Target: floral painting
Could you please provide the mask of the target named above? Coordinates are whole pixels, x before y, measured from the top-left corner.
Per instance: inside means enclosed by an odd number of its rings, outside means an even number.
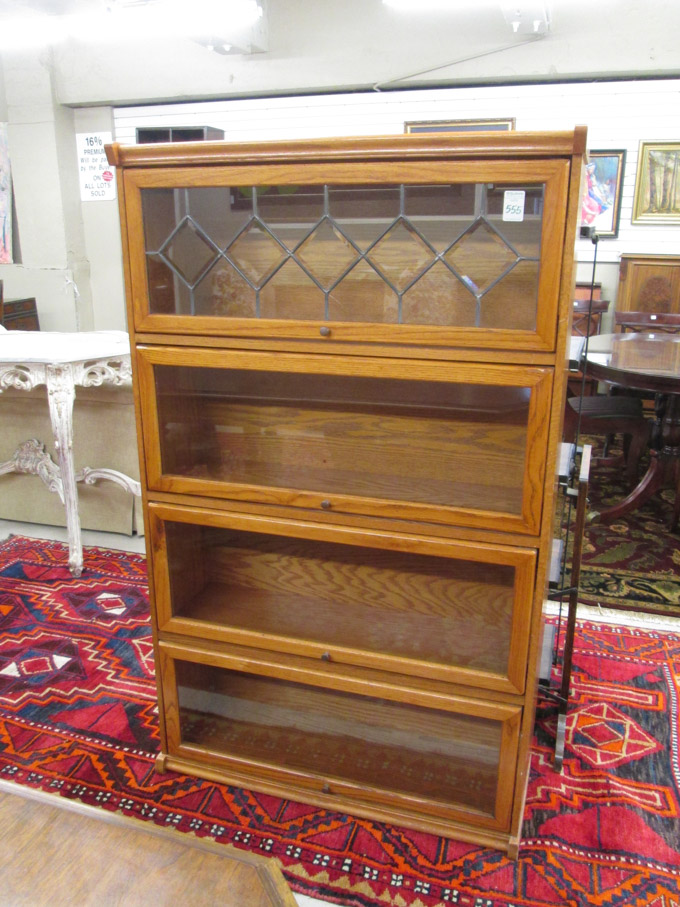
[[[618,235],[621,201],[621,190],[625,160],[625,150],[612,150],[610,151],[589,151],[586,169],[586,183],[582,206],[581,225],[593,227],[599,237],[613,238]]]

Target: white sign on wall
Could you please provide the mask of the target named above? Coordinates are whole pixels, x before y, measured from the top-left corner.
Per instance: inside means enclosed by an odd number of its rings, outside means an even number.
[[[112,132],[97,132],[95,133],[80,133],[76,135],[81,201],[90,201],[112,200],[116,198],[115,168],[109,165],[107,160],[104,146],[112,141]]]

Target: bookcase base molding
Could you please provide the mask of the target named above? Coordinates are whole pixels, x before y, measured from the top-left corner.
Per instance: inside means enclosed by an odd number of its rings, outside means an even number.
[[[499,833],[452,821],[441,820],[432,815],[424,815],[416,811],[400,810],[393,807],[368,806],[360,799],[353,800],[345,796],[339,804],[337,796],[320,790],[312,791],[307,787],[260,778],[187,759],[162,754],[157,757],[156,768],[159,773],[176,772],[245,789],[254,789],[262,793],[302,803],[306,803],[349,815],[402,827],[463,842],[504,851],[511,859],[517,859],[521,840],[506,833]]]

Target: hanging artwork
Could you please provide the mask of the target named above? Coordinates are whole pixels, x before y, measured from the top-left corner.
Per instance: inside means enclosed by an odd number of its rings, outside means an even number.
[[[581,225],[593,227],[600,238],[614,238],[618,236],[621,200],[621,191],[625,161],[625,150],[609,150],[605,151],[589,151],[586,169],[586,183],[582,206]]]
[[[7,135],[7,124],[0,123],[0,264],[12,263],[12,206],[10,165]]]
[[[510,131],[515,129],[515,118],[505,119],[453,120],[409,122],[405,122],[405,133],[463,132],[492,131]]]
[[[640,142],[632,223],[657,223],[680,224],[680,142],[651,143]]]

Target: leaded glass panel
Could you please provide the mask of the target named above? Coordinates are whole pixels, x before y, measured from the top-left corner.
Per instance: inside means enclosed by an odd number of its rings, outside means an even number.
[[[490,183],[449,184],[339,185],[157,189],[142,189],[150,314],[207,315],[226,318],[350,322],[534,330],[536,325],[544,188],[542,184],[504,186]]]

